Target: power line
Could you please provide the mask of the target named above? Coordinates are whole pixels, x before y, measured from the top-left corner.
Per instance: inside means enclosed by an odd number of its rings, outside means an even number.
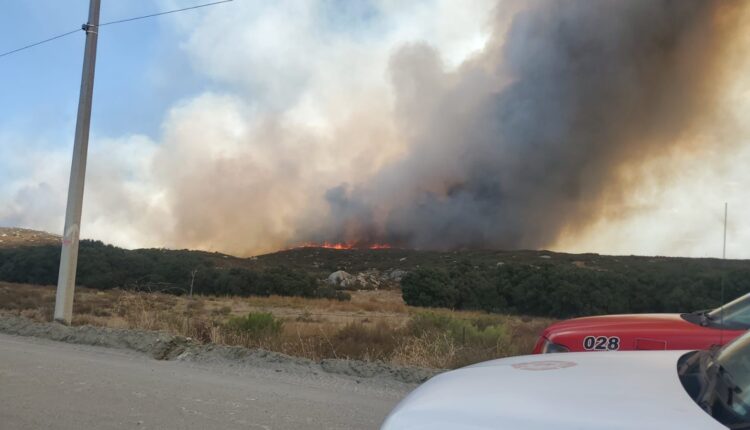
[[[24,46],[13,50],[2,53],[0,56],[1,57],[8,55],[34,47],[54,40],[70,35],[79,31],[81,31],[80,27],[79,29],[73,30],[41,41]]]
[[[140,16],[118,20],[106,22],[98,25],[98,27],[129,22],[174,13],[201,8],[229,2],[234,0],[222,0],[209,3],[157,13]],[[61,38],[75,33],[82,30],[82,28],[80,28],[64,33],[15,49],[0,54],[0,58],[9,55]]]
[[[157,13],[119,20],[112,21],[99,24],[99,27],[115,24],[123,23],[137,20],[159,16],[169,14],[200,8],[211,6],[223,3],[228,3],[234,0],[222,0],[214,2],[184,8]]]

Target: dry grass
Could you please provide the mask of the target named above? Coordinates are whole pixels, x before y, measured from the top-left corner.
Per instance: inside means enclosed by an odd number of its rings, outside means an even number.
[[[7,248],[21,246],[32,246],[41,245],[60,244],[60,237],[49,233],[38,231],[19,228],[14,228],[0,227],[0,248]]]
[[[551,320],[438,309],[430,310],[409,307],[404,304],[398,291],[354,291],[351,302],[293,297],[223,297],[203,296],[192,298],[164,294],[111,290],[105,291],[77,288],[74,309],[74,324],[163,331],[192,338],[201,342],[258,347],[315,360],[326,358],[345,358],[367,360],[378,360],[395,364],[442,368],[451,368],[489,359],[530,352],[539,333]],[[0,283],[0,311],[17,314],[40,321],[48,321],[52,318],[55,296],[55,287]],[[259,336],[233,329],[228,322],[231,318],[261,312],[271,314],[283,323],[281,331],[271,336]]]
[[[431,368],[446,368],[457,367],[455,363],[457,355],[457,347],[451,336],[447,333],[433,333],[422,336],[405,337],[391,358],[392,364],[404,365],[408,365]]]

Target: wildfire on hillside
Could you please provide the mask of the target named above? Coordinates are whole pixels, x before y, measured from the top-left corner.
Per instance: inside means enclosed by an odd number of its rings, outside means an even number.
[[[389,249],[393,247],[389,244],[381,243],[368,244],[356,243],[330,242],[325,241],[321,243],[315,243],[309,242],[297,246],[294,248],[321,248],[341,250],[364,249],[376,250],[379,249]]]
[[[482,21],[467,25],[467,42],[436,43],[453,37],[402,38],[400,29],[371,38],[389,45],[343,44],[312,62],[284,60],[295,42],[255,54],[252,45],[240,45],[238,58],[216,65],[219,75],[232,81],[245,64],[271,67],[272,73],[240,73],[264,94],[257,98],[242,91],[199,95],[166,116],[162,143],[140,138],[144,161],[101,165],[98,175],[123,180],[99,181],[119,188],[97,188],[98,212],[88,222],[108,219],[137,220],[132,234],[118,234],[119,228],[107,229],[130,243],[159,241],[172,248],[198,248],[251,256],[285,248],[318,247],[337,250],[397,248],[427,250],[492,249],[580,249],[590,244],[619,253],[641,248],[683,253],[685,234],[701,234],[677,225],[658,229],[667,240],[644,240],[629,233],[647,231],[669,204],[691,200],[688,178],[724,178],[723,157],[734,155],[746,139],[743,109],[746,73],[742,72],[747,51],[749,2],[712,0],[545,0],[510,2],[499,1]],[[36,201],[47,201],[46,194],[20,194],[0,206],[0,223],[32,223]],[[351,47],[357,48],[357,69],[347,63]],[[44,181],[27,192],[50,193]],[[279,75],[270,81],[255,79],[264,75]]]

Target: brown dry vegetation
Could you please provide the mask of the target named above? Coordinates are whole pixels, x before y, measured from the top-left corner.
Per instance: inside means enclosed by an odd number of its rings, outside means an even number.
[[[201,296],[192,298],[165,294],[112,290],[103,291],[77,287],[74,309],[74,324],[163,331],[192,338],[200,342],[256,347],[317,360],[328,358],[344,358],[366,360],[379,360],[394,364],[441,368],[452,368],[489,359],[529,352],[539,333],[552,320],[439,309],[430,310],[411,308],[404,304],[398,291],[354,291],[351,302],[293,297],[223,297]],[[48,322],[53,315],[55,287],[4,283],[0,282],[0,311]],[[250,314],[268,313],[281,323],[280,331],[262,334],[236,328],[231,322]]]
[[[52,234],[40,231],[18,228],[0,227],[0,248],[6,248],[18,246],[54,245],[60,244],[60,237]]]

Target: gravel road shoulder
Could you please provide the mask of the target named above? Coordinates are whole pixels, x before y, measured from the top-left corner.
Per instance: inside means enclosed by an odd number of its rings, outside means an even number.
[[[0,316],[0,333],[34,337],[71,343],[130,350],[146,354],[158,360],[174,360],[208,365],[217,364],[234,367],[265,369],[280,373],[302,376],[307,375],[333,375],[360,381],[367,380],[368,384],[387,385],[415,385],[425,381],[439,372],[433,369],[394,366],[378,362],[366,362],[354,360],[329,359],[318,362],[303,358],[293,357],[260,349],[250,349],[242,347],[195,343],[185,338],[155,331],[132,330],[89,326],[67,326],[57,323],[41,323],[17,316]]]

